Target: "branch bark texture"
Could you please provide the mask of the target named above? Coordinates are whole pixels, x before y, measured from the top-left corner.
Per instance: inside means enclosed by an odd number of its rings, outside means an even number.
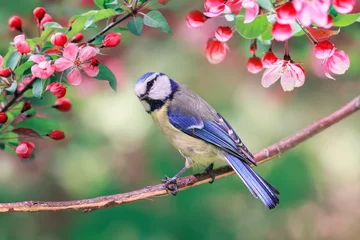
[[[29,212],[52,211],[75,210],[81,210],[87,212],[94,210],[111,207],[141,200],[170,194],[166,190],[163,184],[149,186],[142,189],[120,194],[113,195],[81,200],[56,202],[30,201],[10,203],[0,203],[0,212]],[[336,111],[325,117],[319,120],[314,122],[303,129],[284,139],[262,150],[255,154],[256,161],[260,164],[277,157],[313,136],[359,110],[360,108],[360,95]],[[194,175],[185,177],[178,180],[178,186],[180,191],[209,182],[211,178],[206,172]],[[235,174],[231,167],[225,166],[215,170],[216,179],[223,178]]]

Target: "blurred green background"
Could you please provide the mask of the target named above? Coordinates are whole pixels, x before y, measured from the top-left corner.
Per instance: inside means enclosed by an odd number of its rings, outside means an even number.
[[[52,119],[57,119],[69,138],[57,143],[49,140],[37,141],[37,156],[35,160],[26,162],[0,151],[0,202],[11,202],[29,200],[55,201],[81,199],[130,191],[149,185],[158,184],[165,175],[174,175],[184,165],[184,160],[159,133],[134,94],[133,87],[137,78],[147,71],[160,71],[185,84],[204,98],[232,124],[251,151],[255,152],[291,134],[312,122],[334,111],[359,93],[360,87],[359,77],[360,49],[358,42],[360,36],[359,23],[343,29],[333,40],[339,49],[346,51],[351,56],[351,67],[345,75],[338,76],[336,82],[322,77],[320,64],[313,58],[312,47],[305,37],[290,40],[290,50],[293,60],[302,62],[307,73],[305,86],[285,94],[278,83],[267,90],[260,85],[261,74],[253,75],[246,71],[249,41],[235,35],[229,43],[230,51],[224,63],[214,66],[207,62],[203,50],[207,41],[221,21],[211,20],[200,30],[188,29],[184,19],[190,10],[202,8],[202,1],[172,1],[169,8],[162,10],[173,30],[173,36],[147,27],[140,38],[126,33],[122,35],[123,41],[118,48],[104,51],[105,55],[99,59],[117,74],[119,89],[115,94],[105,82],[88,79],[80,86],[68,88],[68,96],[74,103],[72,112],[66,114],[44,109],[42,114]],[[278,158],[256,168],[259,173],[280,190],[280,205],[274,211],[268,211],[259,200],[254,199],[238,177],[233,176],[181,192],[177,197],[169,196],[141,201],[109,209],[95,211],[85,215],[80,212],[0,213],[0,239],[190,239],[358,239],[359,233],[360,211],[358,207],[360,200],[360,131],[359,127],[360,115],[355,114]],[[14,35],[7,30],[7,18],[12,14],[19,14],[24,18],[27,35],[35,34],[32,14],[32,9],[38,6],[44,6],[57,22],[66,23],[68,17],[88,10],[92,7],[92,1],[80,0],[54,0],[48,1],[29,0],[25,1],[1,1],[0,18],[0,52],[3,56]],[[274,45],[278,57],[283,55],[281,43]],[[53,100],[49,94],[40,104],[47,104]],[[86,36],[91,37],[97,31],[93,29]],[[260,46],[259,54],[267,49]]]

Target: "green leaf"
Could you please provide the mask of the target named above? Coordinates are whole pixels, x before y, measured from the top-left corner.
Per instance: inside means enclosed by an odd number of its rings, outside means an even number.
[[[168,33],[172,33],[171,29],[166,20],[160,12],[156,10],[154,10],[144,15],[144,24],[150,27],[157,28],[164,32]]]
[[[338,27],[342,27],[350,25],[355,22],[360,18],[360,13],[355,13],[357,14],[339,14],[335,17],[333,19],[333,26]]]
[[[118,8],[119,4],[117,0],[94,0],[94,3],[99,7],[103,9],[110,9],[108,8],[114,9]]]
[[[13,71],[15,69],[17,65],[20,60],[22,55],[15,50],[11,53],[11,54],[7,60],[6,65],[6,67],[10,67]]]
[[[117,81],[115,76],[113,73],[106,65],[101,64],[97,67],[99,67],[99,71],[98,75],[94,77],[95,79],[100,80],[104,80],[108,81],[111,88],[115,91],[117,90]]]
[[[119,27],[117,28],[116,28],[112,31],[115,32],[120,32],[118,33],[129,31],[127,28]]]
[[[15,75],[19,76],[23,74],[24,72],[25,71],[34,65],[35,63],[31,61],[28,61],[22,64],[18,67],[17,67],[15,71],[14,70]]]
[[[14,133],[18,135],[20,135],[24,137],[25,135],[25,137],[42,138],[37,132],[29,128],[15,128],[11,131]]]
[[[133,34],[137,36],[140,36],[143,28],[143,19],[140,17],[136,17],[134,18],[128,22],[127,27],[129,31]]]
[[[45,30],[49,28],[54,29],[61,29],[63,28],[59,23],[55,22],[49,22],[44,24],[44,28]]]
[[[104,35],[98,35],[94,38],[96,39],[91,43],[94,45],[98,45],[102,44],[103,40],[105,37]]]
[[[269,11],[274,12],[275,12],[274,6],[273,5],[271,1],[272,0],[256,0],[256,1],[260,7]]]
[[[246,24],[244,22],[244,18],[243,16],[237,17],[235,26],[237,31],[244,37],[249,39],[253,39],[258,37],[265,33],[270,23],[268,21],[266,15],[261,15],[257,17],[251,22]]]
[[[42,96],[43,90],[42,79],[36,79],[33,85],[32,91],[34,96],[37,98],[41,98]]]
[[[55,122],[51,120],[45,118],[41,118],[34,116],[21,122],[14,126],[16,128],[29,128],[41,135],[45,135],[51,132],[52,130],[59,129],[59,125]]]
[[[90,27],[93,23],[95,16],[90,16],[86,21],[84,25],[84,30],[85,30]]]
[[[103,8],[104,8],[104,0],[94,0],[94,2],[98,7]]]
[[[266,31],[260,36],[262,38],[260,39],[264,41],[268,40],[272,40],[273,39],[272,32],[272,26],[273,25],[269,24]]]
[[[108,18],[116,15],[116,13],[114,9],[104,9],[99,11],[95,14],[94,19],[94,23],[100,20]]]

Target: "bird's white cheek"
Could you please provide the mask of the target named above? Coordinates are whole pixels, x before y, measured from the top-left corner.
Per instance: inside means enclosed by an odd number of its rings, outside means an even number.
[[[141,103],[145,109],[146,111],[150,111],[151,107],[150,106],[146,101],[142,100]]]

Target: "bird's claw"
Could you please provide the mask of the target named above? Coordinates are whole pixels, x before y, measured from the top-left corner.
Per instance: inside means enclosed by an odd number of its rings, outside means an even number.
[[[213,163],[209,165],[205,170],[211,177],[213,179],[208,182],[211,184],[215,181],[215,174],[213,168],[214,164]]]
[[[174,196],[176,196],[178,193],[179,192],[177,184],[177,178],[170,178],[167,176],[164,177],[166,178],[162,180],[163,185],[164,184],[167,191],[171,191],[169,192]]]

